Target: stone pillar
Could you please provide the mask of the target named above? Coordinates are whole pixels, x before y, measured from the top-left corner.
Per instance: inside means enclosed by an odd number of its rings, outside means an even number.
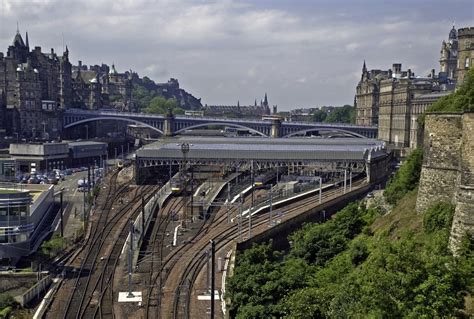
[[[271,132],[270,137],[277,138],[281,136],[280,132],[281,128],[281,120],[279,119],[272,119],[271,130]]]
[[[174,116],[171,109],[170,108],[168,112],[166,115],[164,120],[163,133],[164,136],[172,136],[174,133]]]

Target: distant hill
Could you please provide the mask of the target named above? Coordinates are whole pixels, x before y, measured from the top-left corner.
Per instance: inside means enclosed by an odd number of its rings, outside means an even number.
[[[177,79],[172,78],[166,83],[156,83],[146,76],[142,78],[137,76],[132,78],[133,92],[133,100],[137,103],[139,110],[144,110],[149,107],[152,100],[157,97],[162,97],[166,99],[175,99],[179,108],[183,110],[198,110],[202,107],[201,100],[195,97],[180,87]]]

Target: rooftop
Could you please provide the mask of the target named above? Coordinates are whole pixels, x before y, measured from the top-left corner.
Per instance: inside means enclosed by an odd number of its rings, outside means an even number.
[[[276,139],[256,137],[246,138],[206,137],[191,137],[187,136],[162,140],[145,146],[137,151],[137,158],[146,159],[183,159],[181,147],[182,143],[189,143],[189,151],[186,158],[193,159],[208,159],[231,160],[239,159],[272,160],[287,160],[291,161],[306,160],[349,160],[362,161],[368,158],[368,150],[375,150],[371,156],[384,155],[384,142],[378,140],[361,138],[280,138]]]

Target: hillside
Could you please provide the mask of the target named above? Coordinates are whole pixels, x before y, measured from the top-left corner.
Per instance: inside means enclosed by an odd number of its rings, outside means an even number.
[[[196,98],[191,94],[186,92],[184,89],[180,88],[178,80],[174,79],[170,79],[167,83],[157,83],[145,76],[142,78],[134,78],[132,83],[133,87],[133,99],[137,102],[139,110],[146,111],[147,108],[152,108],[159,109],[160,113],[166,113],[166,110],[162,110],[160,109],[166,107],[166,102],[171,103],[176,113],[180,113],[184,110],[198,110],[202,107],[200,99]]]
[[[459,257],[454,258],[448,248],[448,242],[454,208],[450,203],[435,203],[422,214],[415,214],[417,181],[412,181],[413,191],[402,190],[403,194],[395,201],[392,211],[384,214],[378,206],[367,207],[365,202],[353,203],[337,213],[334,218],[322,224],[309,224],[290,236],[291,248],[288,253],[271,251],[271,243],[258,246],[238,254],[234,276],[228,280],[227,295],[232,302],[230,309],[233,318],[267,318],[271,317],[300,318],[399,318],[467,317],[474,314],[470,298],[466,298],[473,288],[474,259],[473,254],[474,242],[466,240]],[[400,185],[407,183],[406,174],[419,175],[419,165],[412,165],[422,159],[416,153],[406,165],[390,184]]]

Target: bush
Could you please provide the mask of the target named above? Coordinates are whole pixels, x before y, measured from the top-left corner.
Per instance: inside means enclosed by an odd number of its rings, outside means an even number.
[[[0,319],[5,319],[9,318],[13,310],[14,309],[10,306],[9,306],[7,307],[6,307],[0,310]]]
[[[12,296],[8,294],[4,293],[3,293],[1,294],[0,295],[0,309],[3,308],[11,306],[13,306],[17,303],[16,302]]]
[[[384,195],[388,203],[393,205],[397,203],[402,197],[410,191],[414,189],[418,186],[421,170],[423,157],[423,153],[421,149],[416,149],[408,156],[406,160],[395,175],[389,182],[384,192]]]
[[[463,84],[453,93],[438,100],[432,106],[428,108],[427,112],[451,112],[474,111],[474,69],[471,69],[468,73]]]
[[[57,234],[55,234],[50,240],[46,241],[43,242],[40,249],[43,254],[52,257],[56,256],[59,253],[64,250],[68,243],[65,239],[61,237]]]
[[[449,231],[451,227],[452,222],[454,213],[455,206],[449,203],[440,202],[435,204],[428,208],[424,214],[423,225],[425,233],[430,233],[441,230],[445,230]]]

